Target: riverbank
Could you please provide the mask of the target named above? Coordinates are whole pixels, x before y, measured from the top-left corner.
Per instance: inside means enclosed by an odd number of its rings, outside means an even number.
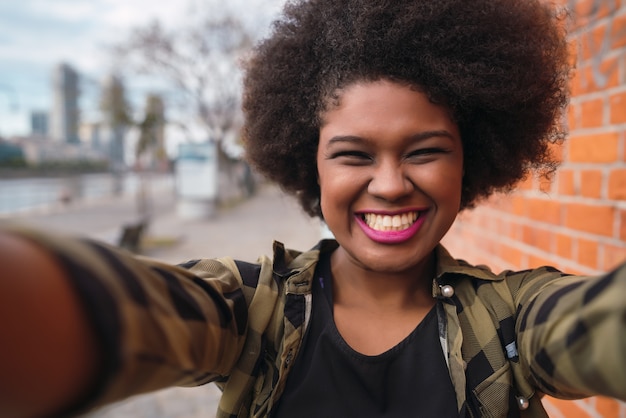
[[[139,189],[143,188],[147,192],[165,190],[173,192],[175,187],[175,182],[173,174],[147,173],[138,174],[132,172],[120,174],[114,174],[105,172],[67,175],[8,178],[0,177],[0,218],[20,213],[45,212],[60,210],[72,206],[88,204],[120,196],[132,196],[137,195]]]
[[[77,161],[73,162],[53,163],[34,166],[14,167],[9,167],[0,165],[0,179],[32,178],[35,177],[59,177],[75,175],[92,174],[105,174],[111,172],[107,163]]]

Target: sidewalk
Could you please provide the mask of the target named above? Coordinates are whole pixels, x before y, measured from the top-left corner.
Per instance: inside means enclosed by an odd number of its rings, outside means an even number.
[[[293,198],[286,196],[274,186],[264,184],[254,197],[228,209],[220,209],[213,219],[190,221],[181,220],[176,214],[174,197],[169,194],[153,196],[153,215],[148,229],[143,254],[174,263],[202,257],[209,258],[227,255],[248,261],[254,261],[262,254],[271,255],[273,239],[279,240],[290,248],[305,250],[310,248],[319,240],[321,233],[320,223],[304,214]],[[220,392],[212,383],[198,388],[170,388],[146,395],[140,395],[85,415],[86,418],[214,418]],[[121,198],[85,207],[70,208],[53,213],[20,216],[17,220],[68,233],[85,235],[112,243],[118,239],[121,225],[136,218],[135,203],[132,198]]]
[[[181,220],[173,209],[159,216],[151,223],[146,244],[146,255],[175,263],[196,258],[209,258],[228,256],[248,261],[255,261],[261,254],[271,256],[273,240],[281,241],[289,248],[307,250],[317,243],[321,235],[320,222],[307,216],[300,208],[292,197],[286,195],[275,186],[263,185],[254,197],[227,209],[220,209],[215,218],[201,221]]]

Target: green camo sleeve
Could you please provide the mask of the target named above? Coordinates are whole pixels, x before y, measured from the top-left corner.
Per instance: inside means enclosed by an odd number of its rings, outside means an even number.
[[[80,298],[85,312],[97,333],[98,343],[104,354],[98,377],[87,399],[83,399],[73,410],[82,411],[134,395],[174,385],[193,385],[202,384],[228,374],[240,355],[247,330],[247,308],[241,277],[216,260],[191,261],[180,266],[169,265],[153,260],[135,256],[130,253],[98,242],[62,236],[22,227],[1,225],[2,229],[33,241],[49,250],[59,261]]]
[[[517,284],[516,301],[519,313],[516,325],[520,358],[530,372],[530,378],[540,390],[552,396],[563,398],[576,398],[600,395],[626,400],[626,263],[612,272],[599,277],[585,277],[567,276],[555,279],[554,275],[542,268],[526,274]]]

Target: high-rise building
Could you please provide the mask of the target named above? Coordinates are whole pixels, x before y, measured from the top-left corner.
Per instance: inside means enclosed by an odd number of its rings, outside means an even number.
[[[46,137],[49,133],[48,124],[48,113],[44,111],[31,111],[31,135],[36,136]]]
[[[53,140],[69,143],[79,143],[79,138],[78,134],[80,110],[79,109],[79,75],[69,64],[61,63],[55,69],[53,75],[53,93],[54,101],[52,109],[51,126],[51,136]]]

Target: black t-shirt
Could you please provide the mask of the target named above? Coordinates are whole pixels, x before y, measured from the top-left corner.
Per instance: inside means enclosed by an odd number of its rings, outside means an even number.
[[[442,418],[458,416],[456,398],[439,340],[436,308],[432,309],[414,331],[396,346],[379,355],[369,356],[361,354],[350,348],[339,333],[333,320],[332,297],[332,279],[330,265],[330,254],[323,254],[316,270],[313,291],[312,317],[299,354],[291,371],[283,394],[272,414],[275,418],[424,417]]]

